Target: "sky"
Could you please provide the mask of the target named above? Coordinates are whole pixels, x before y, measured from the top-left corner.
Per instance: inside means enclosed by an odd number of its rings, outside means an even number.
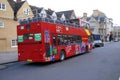
[[[108,18],[112,18],[113,19],[113,23],[116,25],[120,25],[120,1],[118,0],[27,0],[27,2],[31,5],[39,7],[44,7],[45,9],[49,9],[48,8],[53,10],[57,12],[62,11],[70,10],[74,10],[76,15],[80,17],[82,17],[84,12],[86,12],[88,15],[88,17],[92,15],[93,11],[94,10],[98,9],[100,11],[104,13],[105,13]]]

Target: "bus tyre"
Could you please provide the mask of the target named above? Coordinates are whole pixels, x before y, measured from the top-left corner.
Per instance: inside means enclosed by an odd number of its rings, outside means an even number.
[[[60,61],[63,61],[65,58],[65,52],[62,50],[60,53]]]

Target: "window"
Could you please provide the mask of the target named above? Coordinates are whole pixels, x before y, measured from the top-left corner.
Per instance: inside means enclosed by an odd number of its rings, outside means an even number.
[[[90,29],[93,33],[94,29],[94,28],[90,28]]]
[[[23,13],[27,15],[31,14],[30,13],[30,10],[28,9],[24,9]]]
[[[57,37],[58,41],[58,45],[63,45],[63,39],[62,35],[58,35]]]
[[[4,28],[4,23],[2,22],[0,22],[0,28]]]
[[[56,46],[56,42],[57,38],[56,40],[56,35],[53,35],[53,45]]]
[[[81,43],[82,41],[82,40],[81,36],[73,36],[74,40],[74,43]]]
[[[78,44],[82,42],[82,40],[81,36],[73,35],[58,35],[57,37],[58,41],[58,45],[65,45]]]
[[[12,45],[12,47],[17,47],[17,40],[15,39],[11,41],[13,42],[11,43]]]
[[[6,10],[6,5],[4,3],[0,3],[0,10]]]

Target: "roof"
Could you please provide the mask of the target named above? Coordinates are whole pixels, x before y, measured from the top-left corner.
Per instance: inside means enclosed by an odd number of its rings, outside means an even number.
[[[16,13],[18,11],[25,2],[26,1],[21,1],[23,2],[16,3],[14,10]]]
[[[64,11],[58,12],[56,13],[64,14],[66,18],[66,19],[70,19],[72,14],[73,14],[74,10],[67,10],[69,11]]]
[[[95,18],[95,20],[100,22],[104,22],[107,17],[104,13],[98,10],[96,10],[98,14],[96,15],[95,16],[93,12],[92,17]]]
[[[98,16],[96,17],[94,17],[96,21],[103,22],[105,22],[106,17]]]
[[[89,21],[91,18],[92,17],[87,17],[87,21]]]
[[[42,11],[43,7],[40,8],[35,6],[30,5],[30,9],[31,8],[34,15],[36,15],[36,9],[38,14],[39,13]]]
[[[46,11],[48,15],[52,15],[54,11],[50,9],[46,10]]]
[[[7,0],[13,10],[13,12],[16,4],[16,2],[15,1],[11,0]]]
[[[56,13],[59,18],[62,16],[62,13]]]
[[[34,6],[30,5],[30,7],[32,10],[39,9],[39,7]]]
[[[56,13],[58,20],[60,20],[60,18],[61,18],[63,14],[61,13]]]
[[[13,0],[7,0],[14,12],[14,13],[18,13],[17,12],[21,7],[24,3],[26,1],[23,1],[19,3],[17,3]]]
[[[26,1],[22,1],[18,3],[13,0],[7,0],[14,12],[14,20],[17,20],[17,17],[16,16],[18,11]]]

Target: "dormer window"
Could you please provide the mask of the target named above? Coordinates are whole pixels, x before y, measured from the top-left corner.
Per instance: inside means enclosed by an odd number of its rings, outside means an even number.
[[[6,10],[6,5],[4,3],[0,3],[0,10]]]
[[[57,17],[56,16],[52,16],[53,21],[54,20],[57,20]]]
[[[27,9],[24,9],[23,13],[27,15],[31,14],[30,13],[30,10],[26,8]]]
[[[41,16],[39,17],[46,18],[46,14],[44,13],[40,13],[39,15]]]

